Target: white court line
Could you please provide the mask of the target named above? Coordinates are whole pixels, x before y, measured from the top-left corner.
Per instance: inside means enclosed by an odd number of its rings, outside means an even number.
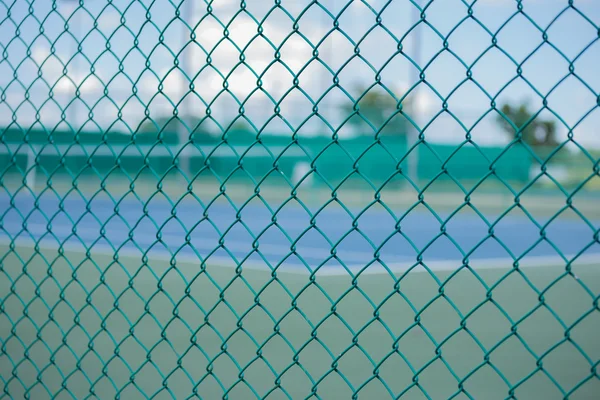
[[[520,261],[518,265],[522,268],[542,268],[563,266],[566,262],[559,256],[532,256]],[[471,259],[470,267],[475,270],[498,269],[512,268],[514,260],[510,258]],[[462,266],[462,260],[435,260],[426,262],[427,267],[433,271],[453,271]],[[285,263],[278,268],[278,272],[300,275],[306,275],[311,272],[304,265]],[[210,265],[215,265],[219,267],[238,268],[237,264],[230,257],[211,256],[206,263]],[[324,266],[316,274],[323,277],[348,276],[346,269],[339,267]],[[575,265],[600,266],[600,254],[585,254],[577,258]],[[242,269],[266,272],[272,271],[264,262],[252,261],[247,261],[242,264]],[[413,262],[385,264],[392,273],[397,274],[405,272],[415,264]],[[373,263],[360,275],[376,275],[389,273],[383,266]],[[38,242],[38,247],[43,250],[56,250],[58,245],[55,241],[47,239]],[[165,251],[151,252],[150,257],[154,260],[169,262],[172,257]],[[118,251],[119,257],[127,257],[138,258],[142,255],[138,250],[122,249]],[[179,262],[198,263],[198,258],[192,255],[180,253],[175,257]],[[84,251],[85,249],[81,244],[73,243],[64,243],[63,248],[68,251]],[[107,246],[96,246],[91,250],[107,256],[115,253]],[[367,263],[347,266],[352,273],[357,275]],[[36,243],[29,238],[18,239],[19,244],[33,247]],[[413,273],[421,273],[426,272],[425,268],[419,266],[410,271]],[[5,236],[0,238],[0,245],[8,245],[11,241]],[[573,259],[575,255],[564,256],[569,260]],[[309,265],[312,270],[316,269],[314,265]],[[272,268],[277,264],[273,263]]]
[[[524,258],[519,261],[519,268],[543,268],[561,266],[566,264],[562,257],[558,256],[531,256]],[[492,258],[470,259],[469,266],[474,270],[501,269],[512,268],[514,262],[513,258],[505,257],[503,258]],[[454,271],[463,265],[462,260],[457,259],[455,260],[434,260],[423,262],[431,271]],[[585,254],[578,257],[575,261],[575,265],[596,265],[600,266],[600,254]],[[400,263],[386,263],[388,269],[394,273],[398,273],[405,272],[415,264],[415,262],[404,262]],[[383,266],[374,264],[361,274],[384,274],[388,273]],[[337,271],[326,270],[321,274],[333,276],[348,274],[344,270],[342,274]],[[356,264],[348,267],[353,273],[357,273],[365,266]],[[418,266],[412,271],[417,272],[426,272],[425,268]],[[576,255],[573,254],[564,256],[568,260],[572,260]]]

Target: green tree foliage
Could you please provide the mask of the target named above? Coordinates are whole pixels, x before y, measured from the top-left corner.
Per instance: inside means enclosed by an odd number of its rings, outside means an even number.
[[[209,140],[211,135],[205,127],[205,123],[200,124],[200,119],[194,117],[181,119],[170,116],[161,116],[143,121],[138,130],[138,140],[150,140],[155,141],[161,132],[163,142],[168,143],[179,143],[179,135],[181,131],[187,140],[191,132],[193,141],[202,141]]]
[[[234,132],[243,132],[254,133],[255,131],[253,127],[251,126],[249,122],[242,118],[238,118],[232,125],[229,130],[229,131]]]
[[[355,104],[345,104],[342,108],[345,117],[352,115],[348,122],[356,131],[356,133],[364,135],[372,135],[383,126],[381,130],[382,134],[402,135],[406,134],[409,127],[408,121],[400,111],[397,102],[389,93],[382,89],[377,87],[371,88],[365,93],[367,89],[361,86],[357,86],[353,95],[355,99],[360,99],[356,102],[358,113],[355,112]],[[407,98],[401,105],[401,111],[409,110],[410,102]],[[403,96],[395,94],[398,99]]]
[[[542,118],[538,116],[532,120],[534,114],[530,109],[528,102],[524,102],[518,105],[513,105],[506,103],[502,106],[500,111],[506,118],[499,114],[497,116],[497,121],[502,128],[512,139],[516,137],[518,131],[521,133],[522,140],[533,148],[538,149],[555,147],[558,143],[556,136],[557,130],[555,121]],[[515,125],[519,130],[515,130]],[[514,126],[509,123],[510,120]]]

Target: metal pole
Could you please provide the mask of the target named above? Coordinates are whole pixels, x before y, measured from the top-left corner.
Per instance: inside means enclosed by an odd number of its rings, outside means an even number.
[[[179,145],[182,146],[187,142],[187,138],[189,133],[182,122],[185,121],[189,123],[193,120],[191,110],[188,101],[183,99],[189,89],[189,85],[187,79],[181,79],[181,94],[180,113],[178,114],[181,121],[178,125],[178,137]],[[182,72],[190,78],[192,75],[192,53],[190,49],[187,49],[182,58],[180,67]],[[182,21],[186,21],[186,16],[190,20],[194,11],[194,0],[182,0],[183,4],[181,16]],[[184,151],[180,156],[180,170],[185,175],[191,173],[189,155]],[[182,26],[181,43],[181,49],[183,50],[190,40],[190,34],[185,26]]]
[[[77,46],[76,51],[77,53],[74,59],[74,69],[77,86],[80,86],[83,80],[83,74],[80,67],[79,51],[80,41],[82,36],[82,21],[78,18],[76,18],[74,23],[75,25],[75,35],[77,39]],[[78,129],[84,124],[79,124],[80,117],[79,112],[79,99],[76,99],[73,104],[74,122]]]
[[[61,0],[65,3],[75,3],[71,20],[72,22],[72,33],[75,38],[75,43],[71,53],[73,53],[72,68],[69,72],[70,78],[74,81],[76,86],[78,86],[80,82],[78,82],[77,74],[79,69],[78,62],[79,40],[81,28],[81,21],[74,15],[80,2],[77,0]],[[68,114],[72,114],[67,119],[72,128],[76,129],[78,114],[78,103],[75,99],[75,93],[77,89],[76,87],[73,96],[73,103],[69,107]]]
[[[331,67],[333,59],[332,51],[333,43],[333,35],[330,35],[328,39],[331,42],[327,43],[325,40],[321,46],[320,57],[321,59],[326,65]],[[332,82],[330,72],[323,66],[322,82],[321,83],[323,89],[323,93],[331,86]],[[323,24],[324,34],[328,34],[329,27],[333,26],[330,16],[327,13],[323,12]],[[324,99],[320,102],[319,112],[324,119],[328,121],[328,110]],[[335,9],[335,0],[331,0],[332,8]]]
[[[408,155],[408,176],[413,182],[417,182],[418,178],[418,146]],[[413,60],[420,68],[421,64],[421,26],[414,28],[413,41]],[[413,121],[420,127],[420,112],[418,104],[417,105],[419,88],[418,85],[413,91],[413,99],[411,108]],[[410,126],[408,130],[408,147],[412,146],[417,143],[420,129]],[[421,17],[420,3],[419,0],[414,0],[412,16],[412,27],[420,21]],[[413,68],[411,82],[415,83],[420,80],[420,72],[417,68]]]
[[[36,152],[32,149],[30,144],[26,151],[26,158],[27,156],[25,179],[25,184],[33,193],[35,189],[36,177],[36,164],[35,160],[36,156]]]

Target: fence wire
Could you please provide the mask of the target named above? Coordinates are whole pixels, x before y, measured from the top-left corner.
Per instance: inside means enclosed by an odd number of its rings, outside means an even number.
[[[598,201],[600,162],[598,149],[600,8],[592,1],[277,0],[273,1],[0,0],[0,398],[307,398],[596,398],[600,392],[600,233]],[[517,103],[526,93],[530,103]]]

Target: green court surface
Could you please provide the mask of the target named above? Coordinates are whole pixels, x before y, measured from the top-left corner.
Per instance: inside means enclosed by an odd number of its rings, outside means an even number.
[[[573,265],[571,274],[566,273],[565,266],[482,269],[475,274],[469,270],[428,272],[422,267],[404,275],[379,274],[314,276],[303,270],[275,272],[182,261],[172,267],[166,258],[151,258],[144,264],[141,257],[108,255],[69,251],[61,255],[48,249],[35,253],[32,247],[19,245],[13,252],[3,244],[0,266],[0,375],[0,396],[39,398],[111,398],[132,399],[201,398],[272,399],[295,398],[350,399],[420,398],[499,399],[556,399],[561,398],[592,399],[600,393],[599,366],[594,364],[600,357],[600,315],[598,308],[600,273],[597,265]]]

